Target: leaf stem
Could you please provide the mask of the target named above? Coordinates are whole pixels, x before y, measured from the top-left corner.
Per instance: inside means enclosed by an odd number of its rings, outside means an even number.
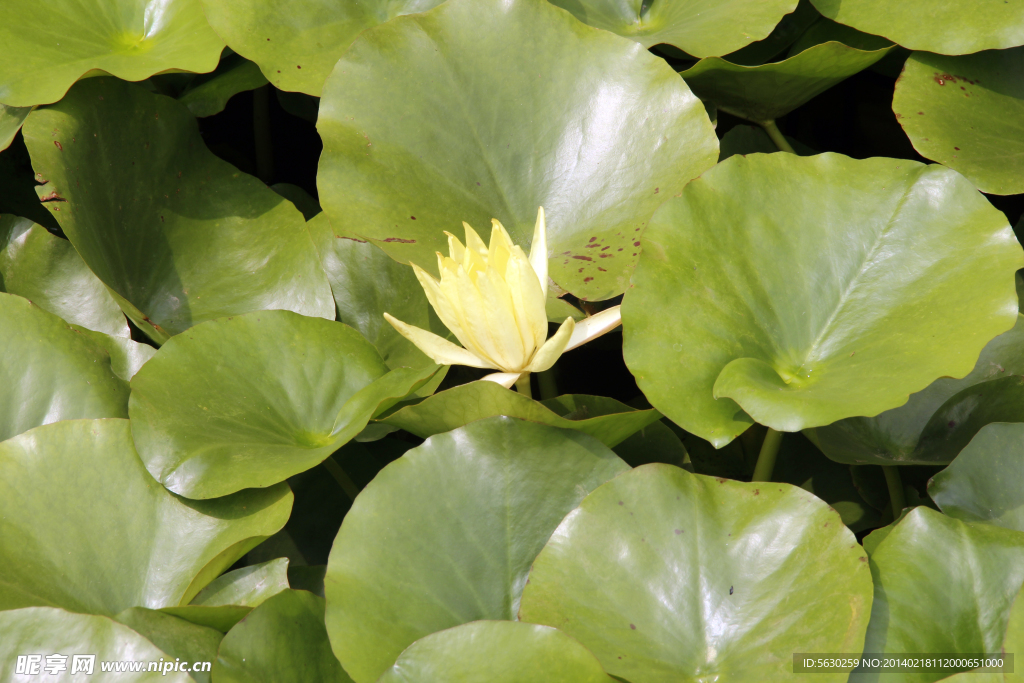
[[[782,441],[783,433],[769,428],[761,447],[754,471],[752,481],[759,482],[766,482],[771,481],[773,471],[777,455]]]
[[[905,505],[905,500],[903,487],[900,475],[897,466],[882,466],[889,492],[893,515],[894,520],[898,519]]]
[[[538,374],[538,379],[539,391],[541,400],[547,400],[558,396],[558,391],[554,367]]]
[[[253,122],[256,157],[257,175],[265,184],[270,184],[273,176],[273,155],[269,109],[270,87],[269,83],[253,91]]]
[[[522,374],[515,384],[517,391],[528,398],[532,399],[531,380],[531,374],[527,372]]]
[[[345,494],[354,502],[359,493],[359,489],[353,481],[336,461],[332,457],[328,457],[322,464],[337,482]]]
[[[783,152],[787,152],[792,154],[796,154],[796,152],[786,139],[777,126],[775,120],[757,122],[765,131],[779,150]]]

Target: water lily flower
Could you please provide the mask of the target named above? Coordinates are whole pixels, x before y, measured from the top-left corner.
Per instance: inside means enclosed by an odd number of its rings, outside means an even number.
[[[446,365],[456,364],[499,371],[482,378],[509,388],[517,382],[521,391],[528,391],[528,374],[549,369],[562,354],[616,327],[621,322],[620,307],[616,306],[576,323],[571,317],[566,319],[551,338],[547,338],[548,322],[545,308],[548,285],[548,270],[545,215],[542,206],[539,210],[529,258],[513,242],[499,220],[493,219],[490,242],[487,246],[469,224],[465,223],[465,245],[447,231],[450,257],[438,253],[440,281],[416,265],[411,264],[432,306],[441,320],[461,343],[461,347],[430,332],[405,323],[385,312],[387,321],[435,362]]]

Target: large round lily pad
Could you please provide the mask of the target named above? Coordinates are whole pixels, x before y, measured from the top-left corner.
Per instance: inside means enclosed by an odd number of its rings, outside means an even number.
[[[129,338],[129,329],[123,314],[105,287],[88,268],[69,242],[53,236],[44,228],[28,219],[9,216],[0,216],[0,290],[21,296],[70,323],[115,336]]]
[[[753,121],[770,121],[785,115],[836,84],[872,65],[886,55],[892,47],[885,47],[872,51],[859,50],[838,42],[826,42],[809,48],[787,59],[758,66],[740,66],[718,57],[704,59],[681,74],[696,95],[715,104],[719,110]]]
[[[820,13],[828,18],[870,34],[881,35],[909,49],[956,55],[972,53],[988,49],[1001,49],[1024,44],[1024,5],[1016,0],[943,0],[937,3],[930,0],[902,0],[898,3],[887,0],[811,0]]]
[[[200,664],[198,670],[188,670],[190,677],[198,683],[210,683],[212,666],[216,656],[218,647],[223,637],[223,633],[207,627],[191,623],[183,619],[146,608],[134,607],[123,611],[112,618],[116,621],[127,626],[169,655],[164,661],[169,661],[174,658],[188,663],[189,669],[196,663]]]
[[[635,40],[647,47],[659,44],[669,44],[697,57],[728,54],[756,41],[766,38],[785,16],[797,8],[797,0],[678,0],[647,2],[640,0],[553,0],[553,4],[563,7],[583,22]]]
[[[962,173],[984,192],[1003,195],[1024,193],[1024,134],[1016,124],[1024,115],[1024,88],[1020,76],[1024,68],[1024,48],[1008,50],[992,50],[970,55],[952,57],[916,51],[909,58],[897,83],[893,100],[893,110],[917,151],[923,155]]]
[[[84,418],[127,417],[129,392],[128,383],[115,372],[110,351],[90,335],[77,331],[64,321],[21,297],[9,294],[0,294],[0,387],[0,441],[41,425],[63,420]]]
[[[496,217],[516,242],[528,251],[540,205],[546,210],[551,278],[564,289],[587,299],[607,299],[623,291],[636,261],[638,237],[656,207],[717,161],[718,144],[704,107],[666,62],[631,41],[582,25],[567,13],[540,0],[452,0],[428,12],[399,18],[363,33],[341,59],[325,85],[317,127],[325,143],[317,177],[320,199],[337,235],[373,240],[399,262],[414,262],[437,275],[435,251],[448,251],[444,231],[460,233],[462,220],[482,230]]]
[[[401,399],[432,374],[433,368],[414,370],[403,368],[390,372],[371,344],[356,331],[338,322],[300,316],[288,311],[264,311],[208,322],[170,340],[133,379],[129,409],[133,435],[143,462],[156,479],[176,493],[193,498],[212,498],[251,487],[270,486],[317,465],[359,432],[383,404]]]
[[[614,447],[636,432],[661,418],[660,414],[653,410],[638,411],[609,398],[578,395],[563,396],[541,403],[491,382],[479,381],[458,386],[427,398],[416,404],[404,407],[379,421],[384,424],[403,429],[422,438],[449,431],[477,420],[500,415],[509,416],[562,428],[575,429],[593,436],[609,447]]]
[[[326,79],[338,60],[362,31],[401,15],[425,11],[439,4],[441,0],[362,0],[358,2],[337,2],[330,0],[297,0],[268,2],[264,0],[203,0],[210,23],[234,51],[259,64],[266,77],[275,87],[287,91],[296,91],[319,97]]]
[[[84,680],[101,683],[116,683],[127,679],[124,672],[103,672],[100,662],[123,662],[127,661],[148,662],[169,659],[166,653],[132,629],[105,616],[77,614],[49,606],[0,611],[0,631],[4,636],[0,641],[0,660],[5,666],[5,680]],[[185,672],[164,671],[149,672],[144,670],[129,677],[135,683],[194,683]],[[39,667],[30,669],[25,677],[13,673],[18,657],[23,655],[42,655],[35,662]],[[48,675],[46,656],[65,653],[64,670],[54,670],[53,679]]]
[[[625,361],[653,406],[684,428],[721,447],[755,421],[785,432],[818,426],[856,415],[872,416],[898,406],[940,376],[967,376],[987,342],[1012,327],[1018,315],[1013,273],[1024,264],[1024,255],[1005,218],[964,178],[950,169],[894,159],[855,160],[833,153],[804,158],[788,154],[732,156],[686,188],[656,213],[643,239],[643,255],[622,306]]]
[[[529,567],[561,519],[591,490],[629,467],[593,438],[572,430],[564,430],[498,416],[432,437],[383,469],[358,497],[345,518],[330,555],[325,583],[328,631],[336,655],[356,682],[371,683],[390,667],[403,650],[418,639],[441,630],[479,619],[515,619]]]
[[[995,653],[1000,652],[1014,599],[1024,583],[1024,534],[987,524],[971,524],[945,516],[927,507],[917,507],[892,529],[871,554],[871,571],[875,585],[874,600],[864,648],[865,652],[898,654],[913,653]],[[921,683],[938,680],[944,673],[906,674],[885,679]],[[877,680],[877,676],[852,677],[850,681]]]
[[[280,683],[305,683],[315,681],[325,683],[352,683],[350,679],[334,655],[324,627],[325,600],[311,593],[289,589],[281,592],[267,600],[228,632],[221,643],[213,669],[213,676],[218,683],[259,683],[265,681]]]
[[[195,118],[179,102],[113,78],[90,78],[76,85],[60,103],[33,111],[25,123],[24,136],[38,177],[49,182],[36,189],[90,269],[108,286],[127,315],[158,344],[201,321],[263,309],[289,309],[306,315],[335,318],[330,288],[300,213],[286,200],[208,151],[199,135]]]
[[[968,445],[947,468],[935,475],[929,483],[928,490],[930,496],[945,514],[969,522],[986,522],[1018,531],[1024,532],[1024,463],[1021,456],[1024,451],[1024,423],[993,423],[981,429]]]
[[[154,608],[187,603],[203,587],[253,547],[285,525],[293,496],[285,483],[265,490],[247,491],[213,501],[187,501],[170,494],[147,474],[133,447],[127,419],[65,421],[37,428],[0,444],[0,462],[5,476],[0,480],[0,516],[4,521],[4,532],[0,537],[0,558],[6,570],[0,588],[0,610],[37,605],[59,606],[75,611],[111,615],[134,606]]]
[[[613,683],[592,653],[559,630],[544,626],[506,621],[476,621],[439,632],[421,639],[405,650],[391,668],[379,679],[379,683],[423,683],[427,681],[485,681],[492,683]]]
[[[609,673],[639,683],[685,680],[791,681],[793,652],[860,652],[868,619],[872,585],[865,554],[836,512],[809,493],[786,484],[746,483],[695,475],[669,465],[653,464],[639,467],[599,487],[565,518],[534,562],[519,614],[523,621],[551,625],[573,636],[596,655]],[[845,681],[846,673],[818,675],[822,681]]]
[[[830,425],[807,430],[807,434],[824,453],[834,460],[852,464],[935,464],[947,462],[957,454],[949,448],[935,449],[935,420],[938,413],[945,415],[957,411],[951,406],[944,406],[948,400],[959,406],[962,402],[954,398],[976,384],[986,400],[1007,382],[989,385],[990,381],[1015,375],[1024,375],[1024,316],[1019,315],[1014,328],[993,339],[982,351],[973,370],[962,379],[940,378],[921,391],[911,395],[906,404],[873,417],[858,417],[845,419]],[[969,405],[976,410],[983,407],[982,402],[970,401]],[[931,431],[922,445],[922,435],[930,426]],[[960,414],[953,418],[962,424],[964,415]],[[978,427],[964,438],[969,440]],[[947,419],[945,432],[951,427]],[[1019,413],[1024,418],[1024,408]]]
[[[208,24],[199,0],[57,0],[49,3],[27,2],[6,2],[0,9],[0,103],[18,107],[51,103],[61,99],[75,81],[88,73],[99,70],[129,81],[139,81],[168,70],[207,72],[215,69],[224,45]]]

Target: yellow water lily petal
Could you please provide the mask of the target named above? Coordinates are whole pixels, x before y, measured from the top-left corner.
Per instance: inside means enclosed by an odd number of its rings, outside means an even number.
[[[465,246],[452,233],[445,231],[444,234],[448,237],[449,252],[450,258],[456,262],[459,263],[463,262],[465,255]]]
[[[430,332],[403,322],[384,312],[385,319],[401,334],[437,363],[444,365],[460,365],[488,369],[499,369],[484,359],[480,358],[466,349],[462,348]]]
[[[549,369],[563,353],[576,325],[571,317],[565,320],[556,333],[549,339],[544,344],[536,353],[530,364],[526,369],[530,372],[541,372]]]
[[[508,370],[519,370],[520,368],[510,366],[498,351],[499,346],[495,337],[495,331],[490,328],[485,311],[483,298],[475,282],[475,277],[460,267],[453,279],[462,321],[464,322],[467,335],[466,347],[481,357],[489,360],[497,368]]]
[[[508,286],[504,280],[493,267],[475,274],[477,289],[480,293],[483,303],[482,311],[487,320],[487,325],[494,341],[497,357],[491,356],[500,362],[502,368],[506,370],[521,370],[528,360],[516,321]]]
[[[621,308],[617,305],[587,318],[577,323],[565,351],[571,350],[589,341],[606,333],[621,324]]]
[[[466,240],[464,259],[462,264],[464,269],[468,272],[486,268],[488,252],[485,244],[473,228],[468,223],[463,222]]]
[[[519,379],[522,375],[522,373],[493,373],[485,376],[479,381],[488,381],[497,383],[507,389],[510,389]]]
[[[505,230],[499,221],[492,219],[492,230],[488,252],[488,266],[494,268],[504,276],[511,250],[514,246]]]
[[[530,258],[530,263],[539,280],[543,296],[547,297],[548,285],[548,252],[546,236],[546,222],[544,208],[539,206],[537,220],[531,245]]]
[[[441,289],[438,281],[433,278],[430,274],[415,264],[410,264],[427,297],[429,302],[445,326],[466,346],[466,334],[459,316],[456,302],[452,302]]]
[[[506,272],[506,278],[512,298],[517,323],[526,347],[526,356],[528,357],[543,344],[547,337],[548,324],[545,306],[545,297],[541,289],[539,281],[528,260],[520,247],[515,245]]]

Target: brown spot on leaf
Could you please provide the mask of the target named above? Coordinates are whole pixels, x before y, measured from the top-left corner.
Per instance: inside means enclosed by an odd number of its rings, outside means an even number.
[[[398,238],[396,237],[389,237],[391,238],[386,238],[381,241],[385,242],[410,243],[415,243],[415,240]]]
[[[63,202],[67,202],[67,200],[59,195],[56,191],[50,193],[39,198],[41,202],[49,202],[54,201]]]
[[[63,151],[63,149],[61,143],[58,141],[54,141],[54,145],[59,149],[57,150]]]
[[[592,261],[592,258],[587,256],[579,255],[574,255],[572,258],[580,260],[591,261]]]

